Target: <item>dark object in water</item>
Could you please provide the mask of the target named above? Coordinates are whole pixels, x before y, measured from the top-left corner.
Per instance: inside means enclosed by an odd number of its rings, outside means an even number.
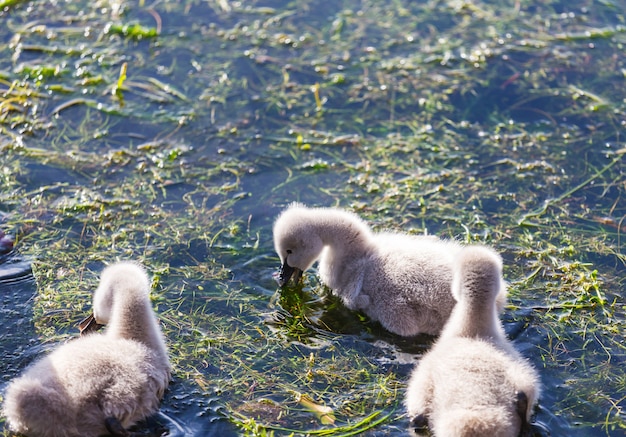
[[[10,235],[5,234],[5,232],[1,230],[0,231],[0,255],[2,255],[8,253],[13,250],[14,244],[14,237]]]

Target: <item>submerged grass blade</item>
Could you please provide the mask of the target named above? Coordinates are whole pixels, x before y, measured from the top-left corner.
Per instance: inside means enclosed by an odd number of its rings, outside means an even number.
[[[189,102],[189,99],[181,92],[177,90],[172,86],[164,83],[155,78],[150,77],[147,81],[156,86],[160,89],[166,93],[174,96],[185,102]]]
[[[518,220],[518,224],[524,226],[532,226],[532,223],[527,222],[528,219],[538,217],[546,213],[547,209],[560,202],[591,183],[613,167],[613,166],[621,161],[625,154],[618,154],[611,162],[596,172],[588,178],[579,184],[555,198],[546,199],[542,206],[530,212],[525,214]]]

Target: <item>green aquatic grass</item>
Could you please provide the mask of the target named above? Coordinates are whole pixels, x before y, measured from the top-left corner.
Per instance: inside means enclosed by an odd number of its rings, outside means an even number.
[[[26,0],[4,0],[0,1],[0,9],[10,8],[11,7],[19,4],[25,1]]]
[[[139,40],[146,38],[153,38],[158,36],[158,32],[156,28],[152,28],[144,26],[138,23],[134,23],[118,24],[109,23],[104,30],[105,34],[115,34],[123,36],[123,37],[132,39]]]
[[[511,289],[510,317],[521,320],[539,339],[529,358],[549,377],[547,390],[555,390],[556,403],[542,406],[585,434],[610,435],[624,428],[624,280],[624,167],[623,14],[608,1],[590,7],[584,2],[414,2],[326,4],[304,1],[273,9],[256,2],[165,2],[154,5],[75,2],[61,5],[43,1],[4,2],[0,73],[0,210],[4,213],[2,226],[16,234],[19,251],[32,259],[37,288],[32,320],[42,341],[51,344],[75,334],[74,324],[86,313],[101,265],[119,258],[136,258],[155,276],[153,301],[170,342],[176,377],[198,387],[197,397],[218,395],[222,414],[245,435],[354,435],[406,429],[401,404],[405,382],[400,365],[386,367],[362,352],[370,346],[362,336],[382,336],[357,314],[346,313],[309,272],[304,286],[278,294],[268,274],[279,266],[271,245],[271,215],[291,200],[346,207],[370,221],[376,229],[398,229],[491,244],[503,253]],[[397,350],[420,354],[397,339],[387,339],[393,351],[376,351],[388,359]],[[343,332],[338,327],[337,318],[353,324]]]

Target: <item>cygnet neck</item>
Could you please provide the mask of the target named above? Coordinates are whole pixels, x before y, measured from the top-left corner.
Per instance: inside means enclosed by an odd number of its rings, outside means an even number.
[[[314,221],[313,228],[322,241],[324,245],[332,247],[335,253],[345,252],[364,251],[368,246],[372,233],[368,226],[355,216],[346,212],[329,210],[317,212]]]
[[[115,297],[111,314],[111,319],[107,328],[107,335],[136,341],[142,343],[160,355],[167,357],[164,347],[162,335],[158,326],[158,322],[151,307],[149,297],[138,290],[120,290]]]
[[[448,323],[442,335],[449,336],[454,336],[500,340],[503,338],[502,326],[501,328],[494,297],[483,299],[465,299],[457,303],[450,317],[450,323]]]

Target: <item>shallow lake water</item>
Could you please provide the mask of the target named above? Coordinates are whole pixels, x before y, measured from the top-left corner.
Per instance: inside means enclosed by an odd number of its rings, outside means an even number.
[[[284,435],[407,435],[408,420],[402,406],[407,376],[434,338],[401,338],[345,307],[317,279],[315,268],[305,273],[302,284],[279,290],[273,276],[280,266],[272,242],[272,223],[283,208],[295,200],[311,206],[340,206],[358,213],[377,230],[390,229],[489,244],[502,253],[511,298],[502,318],[508,336],[541,374],[543,388],[535,418],[536,436],[626,436],[625,264],[626,194],[624,128],[626,124],[625,1],[552,1],[295,1],[74,2],[0,1],[0,229],[16,237],[14,251],[0,257],[0,391],[34,359],[77,335],[76,324],[87,314],[101,268],[117,259],[137,259],[153,274],[153,302],[168,341],[174,367],[173,380],[158,415],[138,429],[149,436],[164,427],[171,436]]]

